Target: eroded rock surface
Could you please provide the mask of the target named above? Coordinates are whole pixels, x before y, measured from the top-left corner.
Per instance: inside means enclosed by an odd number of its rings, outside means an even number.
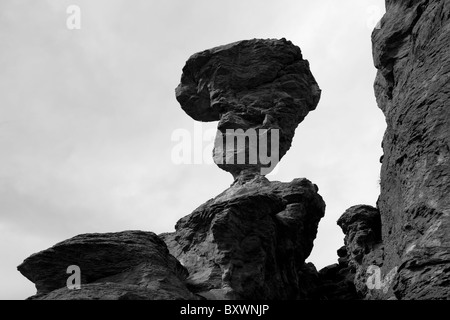
[[[83,234],[61,242],[46,250],[34,254],[26,259],[18,268],[21,273],[36,285],[37,294],[30,299],[195,299],[199,299],[186,289],[184,282],[189,272],[170,254],[165,244],[158,236],[151,232],[135,231],[123,231],[125,232],[94,234]],[[71,274],[66,274],[67,268],[72,265],[79,266],[81,273],[81,290],[67,289],[67,280]]]
[[[378,104],[386,116],[387,127],[383,142],[384,156],[381,171],[381,192],[378,205],[381,214],[384,251],[383,266],[388,269],[398,267],[398,275],[394,280],[394,291],[397,299],[450,299],[450,108],[450,1],[422,0],[418,1],[387,1],[387,12],[382,21],[381,29],[373,32],[374,61],[378,71],[375,86],[375,92]]]
[[[308,61],[303,59],[300,49],[285,39],[254,39],[237,42],[203,51],[192,55],[184,66],[180,84],[176,89],[176,97],[184,111],[194,119],[201,121],[219,121],[217,135],[214,148],[214,161],[221,168],[233,174],[235,178],[242,170],[268,174],[289,149],[297,126],[311,110],[315,109],[320,98],[320,90],[310,70]],[[244,144],[227,143],[227,137],[244,137],[244,133],[228,132],[240,128],[245,134],[254,131],[260,139]],[[261,145],[278,153],[277,158],[266,159],[270,152],[260,152]],[[278,138],[275,138],[274,129],[278,130]],[[268,168],[265,172],[262,168]]]
[[[311,252],[319,221],[324,215],[325,204],[317,191],[317,187],[306,179],[294,179],[291,183],[271,182],[262,176],[250,176],[249,180],[242,179],[237,181],[221,194],[202,205],[192,213],[177,222],[175,233],[161,235],[167,243],[170,251],[189,270],[188,286],[194,292],[208,299],[292,299],[305,297],[301,283],[300,272],[304,271],[304,262]]]
[[[341,228],[345,235],[344,241],[345,247],[341,248],[342,252],[340,260],[343,258],[347,261],[349,274],[352,274],[354,284],[358,297],[368,299],[387,299],[393,297],[392,284],[393,276],[395,276],[396,268],[392,270],[386,270],[383,266],[383,244],[381,240],[381,217],[378,209],[367,205],[356,205],[346,210],[342,216],[338,219],[337,223]]]
[[[366,299],[450,299],[450,107],[450,2],[437,0],[416,0],[412,1],[386,1],[386,13],[381,22],[381,28],[374,30],[372,37],[374,62],[378,71],[375,83],[375,93],[378,105],[385,115],[387,126],[382,145],[384,153],[381,171],[381,193],[377,203],[377,209],[365,206],[351,207],[338,222],[346,235],[346,245],[350,255],[351,264],[356,268],[355,285],[358,291]],[[378,235],[378,222],[374,223],[378,210],[381,221],[381,231]]]

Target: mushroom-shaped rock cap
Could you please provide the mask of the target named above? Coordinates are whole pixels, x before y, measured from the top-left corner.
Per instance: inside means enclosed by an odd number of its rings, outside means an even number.
[[[309,69],[308,60],[303,60],[300,48],[283,38],[279,40],[275,39],[257,39],[240,41],[206,50],[192,55],[184,66],[180,84],[176,89],[176,97],[184,111],[196,121],[219,121],[218,130],[223,133],[228,129],[279,129],[279,159],[283,156],[290,147],[297,126],[311,110],[315,109],[320,98],[320,89]],[[230,172],[235,176],[243,169],[262,167],[259,161],[255,164],[222,164],[226,156],[221,147],[217,145],[217,138],[216,143],[214,161],[223,169]]]

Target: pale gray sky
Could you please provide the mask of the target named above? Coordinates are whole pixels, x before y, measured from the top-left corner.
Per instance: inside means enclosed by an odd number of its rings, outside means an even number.
[[[177,220],[232,184],[232,176],[211,164],[174,164],[170,152],[175,144],[170,138],[175,129],[183,128],[193,132],[195,122],[182,111],[175,99],[174,89],[178,84],[185,61],[192,53],[238,40],[256,38],[286,38],[301,48],[322,91],[322,97],[316,111],[311,112],[297,130],[292,147],[279,164],[278,173],[270,176],[271,180],[289,181],[298,177],[305,177],[316,183],[327,205],[326,214],[321,223],[313,252],[309,259],[319,268],[337,261],[336,251],[343,243],[343,235],[335,222],[347,207],[362,203],[374,205],[378,196],[381,144],[385,121],[375,102],[373,84],[376,71],[372,63],[370,34],[384,7],[384,0],[320,0],[316,1],[282,0],[273,1],[245,0],[214,1],[210,0],[133,0],[1,0],[0,9],[0,299],[23,299],[35,293],[35,287],[15,269],[29,255],[80,233],[117,231],[137,229],[159,232],[172,231]],[[67,30],[67,7],[74,4],[81,8],[81,30]],[[203,130],[217,127],[215,122],[202,125]]]

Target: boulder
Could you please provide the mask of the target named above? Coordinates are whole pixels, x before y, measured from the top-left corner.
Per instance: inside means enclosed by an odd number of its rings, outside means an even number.
[[[36,285],[37,295],[31,299],[122,299],[134,297],[141,299],[198,299],[185,286],[184,282],[188,275],[187,271],[169,252],[165,244],[158,236],[151,232],[137,231],[124,231],[115,233],[104,233],[82,234],[61,242],[46,250],[34,254],[27,258],[18,268],[21,273]],[[67,274],[68,267],[73,265],[79,267],[81,279],[81,289],[68,289],[67,281],[71,274]]]
[[[221,168],[229,172],[236,178],[241,171],[253,172],[265,175],[270,172],[289,149],[297,126],[309,112],[315,109],[320,98],[320,90],[310,70],[308,61],[303,59],[300,48],[283,38],[279,40],[275,39],[257,39],[240,41],[206,50],[193,55],[186,61],[181,78],[181,82],[176,89],[176,97],[184,111],[196,121],[219,121],[213,153],[214,162]]]

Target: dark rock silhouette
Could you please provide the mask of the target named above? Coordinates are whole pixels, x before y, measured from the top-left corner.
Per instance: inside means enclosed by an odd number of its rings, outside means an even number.
[[[233,174],[234,182],[229,188],[178,221],[175,232],[157,235],[147,232],[133,231],[100,235],[80,235],[27,258],[18,270],[36,284],[38,293],[30,299],[377,299],[450,299],[450,89],[450,2],[434,0],[396,1],[386,0],[386,15],[372,35],[374,64],[378,70],[374,88],[378,105],[386,117],[387,127],[382,144],[381,192],[376,208],[365,205],[351,206],[337,221],[345,235],[344,246],[337,250],[338,262],[319,271],[305,260],[310,253],[325,206],[316,186],[307,179],[294,179],[291,183],[270,182],[261,173],[263,162],[228,163],[222,160],[243,154],[248,161],[253,146],[223,146],[217,138],[213,159],[223,169]],[[278,145],[279,159],[288,151],[296,127],[318,103],[320,91],[299,48],[284,40],[261,40],[253,39],[215,48],[194,55],[187,61],[176,95],[182,107],[193,119],[201,121],[219,121],[218,137],[228,129],[262,129],[265,135],[280,129]],[[67,266],[81,265],[82,290],[69,290],[65,287]]]
[[[184,285],[188,272],[169,252],[165,244],[158,236],[151,232],[135,231],[124,231],[115,233],[91,234],[83,234],[61,242],[46,250],[34,254],[26,259],[18,268],[21,273],[36,285],[37,294],[30,299],[110,299],[114,300],[129,299],[197,299]],[[65,273],[69,265],[77,265],[80,269],[82,290],[69,290],[65,285],[70,274]]]
[[[392,295],[391,283],[386,281],[382,283],[381,281],[386,279],[380,274],[380,287],[374,286],[372,291],[370,291],[366,281],[372,276],[378,276],[370,274],[373,272],[370,266],[382,266],[382,258],[383,246],[381,242],[381,219],[379,209],[366,205],[358,205],[347,209],[337,222],[341,228],[345,235],[344,241],[345,245],[341,250],[346,252],[345,258],[348,264],[348,271],[353,277],[353,281],[357,294],[359,298],[382,298],[386,295]]]
[[[214,161],[221,168],[233,174],[235,178],[242,170],[261,173],[261,167],[268,169],[262,175],[269,173],[290,148],[295,129],[308,113],[316,108],[320,98],[320,90],[310,70],[308,61],[303,59],[300,49],[285,39],[255,39],[237,42],[203,51],[191,56],[184,67],[180,85],[176,89],[176,97],[184,111],[194,119],[201,121],[218,121],[218,132],[214,149]],[[226,131],[235,129],[254,130],[265,139],[271,140],[270,133],[274,128],[278,130],[279,138],[276,142],[277,159],[268,164],[266,159],[262,160],[258,152],[261,146],[258,142],[243,144],[226,143],[226,139],[231,133]],[[249,158],[249,154],[255,156],[254,162],[238,160],[240,156]]]
[[[360,296],[366,299],[450,299],[450,111],[449,107],[450,95],[449,85],[450,81],[450,2],[437,0],[395,1],[387,0],[386,13],[381,22],[381,29],[375,29],[372,36],[374,62],[378,71],[375,83],[375,93],[378,105],[385,115],[387,126],[382,145],[384,152],[381,171],[381,191],[376,208],[362,207],[350,208],[338,222],[346,235],[346,246],[351,254],[350,263],[356,268],[355,285]],[[368,287],[367,282],[378,276],[382,285]],[[379,233],[377,210],[380,216],[381,229]]]
[[[375,84],[375,92],[378,104],[386,117],[387,128],[383,141],[384,156],[381,171],[381,192],[378,202],[382,223],[382,236],[384,247],[383,268],[385,272],[398,266],[398,275],[394,278],[393,289],[397,299],[450,299],[450,291],[450,111],[449,107],[450,95],[449,85],[450,75],[450,1],[423,0],[417,1],[387,2],[387,11],[380,30],[375,30],[372,37],[375,66],[379,69]]]
[[[303,267],[304,262],[311,252],[319,223],[324,214],[325,204],[317,191],[317,187],[305,179],[296,179],[289,183],[271,182],[260,175],[245,181],[238,181],[221,194],[202,205],[191,214],[181,219],[176,225],[176,232],[162,235],[168,246],[170,251],[189,270],[188,286],[194,292],[208,299],[295,299],[302,296],[298,273]]]

